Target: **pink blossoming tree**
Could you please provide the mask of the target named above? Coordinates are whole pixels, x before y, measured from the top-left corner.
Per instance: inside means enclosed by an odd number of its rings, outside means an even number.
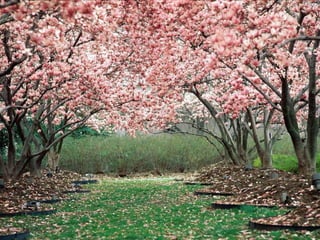
[[[118,22],[117,1],[110,1],[102,6],[100,1],[32,1],[3,1],[0,6],[2,12],[0,30],[2,38],[0,53],[1,68],[0,77],[0,87],[1,127],[8,139],[6,153],[0,160],[2,174],[6,178],[17,178],[28,168],[33,175],[38,175],[44,157],[50,151],[49,158],[56,158],[64,138],[76,129],[86,124],[96,128],[109,126],[127,130],[132,133],[137,129],[162,126],[174,118],[175,106],[156,94],[143,79],[143,66],[138,63],[142,61],[135,52],[136,48],[131,42],[127,40],[125,31]]]
[[[274,109],[282,114],[284,124],[291,138],[298,161],[300,173],[309,174],[315,171],[315,161],[319,120],[317,95],[318,91],[319,66],[317,64],[319,57],[317,53],[319,46],[319,19],[320,5],[318,1],[279,1],[275,0],[247,1],[229,1],[225,0],[213,1],[204,0],[200,1],[181,0],[169,1],[163,0],[157,1],[121,1],[124,14],[123,20],[137,45],[143,43],[142,51],[150,65],[151,69],[148,73],[148,80],[156,80],[166,89],[191,87],[207,78],[222,80],[232,91],[225,93],[226,99],[224,103],[223,112],[235,118],[242,112],[252,107],[250,93],[255,96],[255,104],[266,104],[270,106],[266,109]],[[210,92],[214,95],[219,89],[212,88]],[[221,71],[228,67],[229,71]],[[232,92],[235,88],[240,91]]]

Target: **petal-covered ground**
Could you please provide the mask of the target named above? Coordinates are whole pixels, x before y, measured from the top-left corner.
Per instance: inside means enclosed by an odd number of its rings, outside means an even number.
[[[213,186],[204,187],[201,191],[206,193],[215,192],[233,193],[234,195],[215,202],[223,204],[239,204],[287,207],[293,207],[287,214],[281,216],[264,219],[255,220],[257,223],[266,224],[290,226],[320,226],[320,191],[317,191],[312,185],[311,179],[306,178],[303,176],[273,169],[248,169],[241,167],[216,165],[202,170],[194,176],[193,181],[211,183]]]
[[[229,204],[241,204],[275,206],[286,207],[293,207],[284,215],[270,218],[254,220],[255,222],[263,224],[272,224],[288,226],[320,226],[320,192],[312,188],[311,180],[298,175],[277,170],[271,169],[266,170],[260,169],[246,169],[242,167],[216,165],[205,169],[196,174],[191,177],[186,175],[180,177],[193,182],[212,183],[208,186],[203,186],[202,192],[206,193],[210,192],[228,194],[234,194],[231,196],[225,196],[214,203]],[[81,189],[81,186],[75,186],[72,181],[84,179],[82,175],[66,171],[52,174],[44,171],[42,177],[36,178],[32,178],[26,175],[17,181],[5,182],[5,189],[0,189],[0,213],[11,213],[23,211],[31,211],[34,209],[24,209],[25,203],[29,201],[39,201],[41,202],[49,200],[65,199],[69,197],[64,191],[77,190]],[[52,207],[52,205],[41,204],[38,210],[45,210]],[[6,228],[1,230],[8,231]]]
[[[55,211],[51,204],[45,204],[48,203],[53,203],[60,200],[67,199],[68,195],[64,194],[63,191],[79,190],[80,186],[75,186],[72,181],[80,179],[81,175],[73,172],[65,171],[61,171],[57,173],[52,173],[44,170],[41,177],[30,177],[28,173],[23,176],[18,180],[5,182],[4,188],[0,189],[0,216],[6,216],[26,214],[45,214],[53,212]],[[18,238],[19,237],[24,238],[28,233],[25,229],[15,228],[0,228],[0,236],[5,236],[9,237],[12,235]]]
[[[5,188],[0,189],[0,213],[5,213],[3,214],[25,211],[33,211],[36,207],[38,211],[39,210],[45,210],[49,207],[45,205],[47,204],[42,204],[42,202],[51,201],[55,201],[61,199],[67,198],[68,196],[62,193],[65,191],[71,190],[79,186],[73,186],[72,181],[76,179],[80,179],[81,175],[71,172],[66,171],[62,171],[53,174],[49,172],[44,171],[41,177],[32,178],[27,174],[15,181],[9,181],[5,183]],[[36,206],[37,205],[32,203],[40,202],[40,204]]]

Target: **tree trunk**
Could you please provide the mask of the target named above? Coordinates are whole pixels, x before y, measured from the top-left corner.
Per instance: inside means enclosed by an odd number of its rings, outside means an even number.
[[[56,171],[59,165],[60,155],[60,153],[55,151],[53,150],[55,149],[50,149],[50,151],[48,153],[48,166],[50,170],[55,171]]]
[[[293,139],[292,137],[292,139],[294,146],[295,153],[298,160],[298,172],[303,175],[310,176],[315,171],[313,170],[312,169],[312,161],[310,158],[310,156],[307,151],[305,145],[304,141],[302,141],[299,139]]]
[[[41,175],[41,168],[42,162],[47,153],[48,152],[44,151],[36,157],[33,157],[30,161],[29,165],[30,171],[30,175],[34,177],[40,177]]]
[[[249,108],[248,107],[247,112],[247,113],[249,120],[251,124],[251,129],[252,135],[255,145],[256,150],[260,160],[262,169],[263,168],[272,168],[272,149],[273,143],[269,133],[269,129],[270,125],[269,123],[271,118],[272,117],[267,114],[266,115],[266,110],[264,110],[264,121],[263,119],[264,124],[263,128],[263,132],[264,140],[263,138],[264,144],[264,149],[262,146],[259,139],[258,134],[256,123],[256,119],[251,109]],[[272,112],[269,113],[272,114]]]
[[[247,162],[247,144],[248,138],[247,129],[243,126],[241,116],[237,119],[233,120],[227,117],[224,120],[220,117],[216,117],[217,113],[218,113],[214,106],[207,100],[201,96],[200,91],[199,93],[195,85],[194,88],[190,92],[194,94],[198,99],[207,109],[210,113],[211,116],[215,121],[218,127],[220,133],[220,137],[215,136],[220,143],[221,143],[224,148],[226,155],[227,160],[231,160],[233,164],[237,165],[246,164]],[[226,124],[227,120],[230,125]]]
[[[307,136],[305,149],[304,154],[306,156],[305,163],[306,168],[305,171],[309,174],[313,174],[316,170],[316,162],[317,144],[317,140],[319,129],[319,118],[317,115],[317,111],[319,106],[317,106],[317,97],[318,93],[317,86],[317,82],[318,78],[316,69],[317,57],[315,51],[319,46],[320,41],[316,40],[313,45],[313,50],[310,54],[306,52],[305,57],[308,64],[309,75],[308,108],[307,132]],[[320,36],[320,31],[318,28],[317,32],[317,36]]]
[[[37,160],[33,158],[34,159],[31,159],[29,164],[30,174],[33,177],[41,177],[41,164],[39,164],[39,162]]]
[[[309,74],[308,95],[308,108],[307,131],[306,139],[304,139],[300,136],[299,129],[297,121],[297,116],[294,107],[294,103],[290,97],[287,75],[282,78],[282,106],[285,123],[292,140],[298,161],[299,173],[306,175],[312,175],[316,170],[316,161],[317,143],[317,139],[319,128],[319,117],[317,117],[317,111],[318,107],[316,97],[317,99],[317,88],[316,84],[317,80],[316,68],[317,58],[315,51],[319,46],[320,41],[316,40],[312,46],[313,50],[311,53],[305,51],[305,58],[308,65]],[[320,30],[317,31],[317,36],[320,36]],[[293,41],[291,45],[295,44]],[[290,48],[293,49],[293,46]]]
[[[272,160],[272,156],[268,151],[264,151],[262,155],[260,156],[259,156],[261,160],[261,164],[262,168],[267,169],[273,168]]]
[[[306,175],[312,175],[315,171],[316,168],[315,155],[311,155],[308,148],[308,144],[310,144],[310,141],[314,141],[313,137],[307,135],[307,140],[300,136],[299,129],[296,117],[293,106],[291,101],[287,101],[286,106],[282,106],[285,123],[288,132],[291,138],[296,156],[298,160],[298,170],[299,174]],[[316,130],[315,133],[309,133],[312,134],[318,134]]]

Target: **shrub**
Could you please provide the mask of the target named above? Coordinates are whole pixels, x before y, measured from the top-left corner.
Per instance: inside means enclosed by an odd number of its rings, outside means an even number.
[[[194,136],[186,135],[180,135],[160,134],[158,135],[145,135],[134,138],[127,136],[87,136],[79,138],[67,138],[64,144],[61,156],[61,167],[83,173],[88,172],[97,172],[123,174],[152,171],[156,170],[160,172],[179,172],[192,171],[208,165],[214,163],[216,158],[217,154],[212,145],[208,143],[205,139]]]

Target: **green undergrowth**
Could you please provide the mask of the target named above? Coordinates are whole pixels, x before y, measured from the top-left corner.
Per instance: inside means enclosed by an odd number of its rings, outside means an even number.
[[[189,186],[168,178],[151,178],[149,179],[117,179],[101,180],[99,184],[85,186],[91,189],[91,193],[74,195],[69,200],[55,205],[57,213],[46,216],[23,216],[11,218],[0,218],[1,227],[7,226],[24,227],[29,229],[32,234],[32,239],[134,239],[265,239],[315,239],[320,236],[317,232],[307,233],[278,231],[272,232],[262,232],[248,229],[248,221],[253,218],[272,216],[285,212],[281,210],[263,208],[245,207],[241,209],[229,210],[214,210],[209,207],[215,198],[204,196],[194,196],[193,192],[202,186]]]
[[[299,172],[298,171],[298,163],[296,157],[291,155],[281,154],[273,154],[272,158],[273,166],[273,167],[277,169],[295,173]],[[261,162],[258,157],[257,159],[255,159],[253,164],[255,168],[256,167],[260,167],[261,166]],[[318,154],[317,158],[317,162],[316,167],[317,165],[317,171],[320,172],[320,154]]]
[[[220,159],[217,149],[203,138],[184,134],[157,134],[153,135],[139,135],[135,138],[127,136],[105,135],[86,135],[74,137],[68,137],[64,142],[60,164],[61,168],[83,173],[91,173],[120,174],[126,175],[145,172],[167,173],[178,172],[192,172],[215,163]],[[273,166],[278,169],[293,172],[298,172],[298,163],[289,136],[286,135],[280,140],[275,143],[272,156],[273,160]],[[317,170],[320,171],[320,152],[317,156]],[[257,157],[254,161],[254,167],[260,167],[260,161]],[[216,146],[221,147],[218,143]]]
[[[196,170],[203,167],[214,163],[218,155],[214,147],[203,138],[195,136],[179,134],[174,135],[170,134],[159,134],[157,135],[142,135],[135,138],[128,136],[85,136],[78,138],[74,138],[70,137],[65,140],[62,151],[60,164],[62,168],[82,173],[93,173],[102,172],[107,174],[120,173],[126,175],[135,173],[155,171],[163,173],[170,172],[187,172]]]

